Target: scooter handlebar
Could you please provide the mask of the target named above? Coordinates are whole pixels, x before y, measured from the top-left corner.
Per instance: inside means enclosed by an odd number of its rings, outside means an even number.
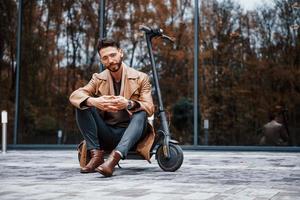
[[[162,34],[162,38],[167,40],[173,43],[175,42],[175,38],[174,37],[170,37],[166,35]]]
[[[149,33],[153,30],[152,29],[144,25],[139,25],[139,30],[144,31],[147,33]]]
[[[162,38],[171,42],[174,42],[175,40],[175,38],[167,36],[168,35],[163,34],[163,30],[159,28],[155,29],[153,29],[144,25],[139,25],[139,30],[143,31],[147,34],[151,34],[155,37],[162,37]]]
[[[144,25],[140,25],[139,28],[139,30],[143,31],[148,34],[153,34],[155,36],[162,36],[163,30],[159,28],[154,29],[146,26]]]

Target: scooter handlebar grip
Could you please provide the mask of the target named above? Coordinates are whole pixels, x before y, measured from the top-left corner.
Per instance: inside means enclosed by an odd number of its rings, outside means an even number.
[[[175,38],[171,37],[168,36],[163,34],[162,37],[162,38],[167,40],[173,43],[175,42]]]
[[[152,29],[144,25],[139,25],[139,30],[147,32],[151,32],[152,30]]]

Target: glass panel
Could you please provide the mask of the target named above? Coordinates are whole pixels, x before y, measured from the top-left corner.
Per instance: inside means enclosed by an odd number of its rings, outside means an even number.
[[[202,0],[200,23],[202,27],[200,37],[202,41],[200,47],[203,56],[200,56],[202,80],[200,90],[202,110],[202,119],[210,119],[209,140],[209,145],[299,145],[299,104],[299,50],[299,5],[294,1],[269,1],[265,4],[259,4],[258,8],[250,10],[243,9],[234,1],[208,1]],[[244,8],[249,3],[244,3]],[[267,118],[272,115],[272,120]],[[201,135],[201,141],[205,140]]]

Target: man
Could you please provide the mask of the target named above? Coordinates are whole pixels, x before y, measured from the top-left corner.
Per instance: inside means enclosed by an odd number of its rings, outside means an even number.
[[[264,125],[263,130],[264,135],[260,141],[260,145],[282,146],[288,145],[288,141],[289,137],[288,134],[287,129],[284,124],[284,118],[283,120],[284,115],[284,111],[281,106],[276,106],[274,110],[273,111],[269,113],[270,122]]]
[[[97,171],[105,176],[111,176],[120,159],[125,159],[129,150],[137,145],[136,151],[149,161],[150,157],[149,152],[154,140],[154,131],[147,133],[147,116],[151,116],[154,111],[154,107],[151,92],[151,85],[149,81],[149,77],[145,74],[127,66],[122,62],[124,53],[120,48],[118,42],[108,39],[103,39],[98,41],[98,51],[102,64],[107,68],[102,73],[94,74],[88,84],[74,91],[70,96],[69,100],[76,108],[76,116],[77,124],[86,142],[88,151],[91,158],[89,162],[86,166],[81,168],[81,173],[89,173]],[[113,150],[105,162],[103,158],[104,150]]]

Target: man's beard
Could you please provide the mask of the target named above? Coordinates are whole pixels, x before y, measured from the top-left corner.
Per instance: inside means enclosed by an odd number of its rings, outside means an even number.
[[[112,64],[110,64],[110,65],[106,67],[109,71],[113,72],[117,72],[120,68],[122,64],[122,60],[120,60],[120,62]]]

